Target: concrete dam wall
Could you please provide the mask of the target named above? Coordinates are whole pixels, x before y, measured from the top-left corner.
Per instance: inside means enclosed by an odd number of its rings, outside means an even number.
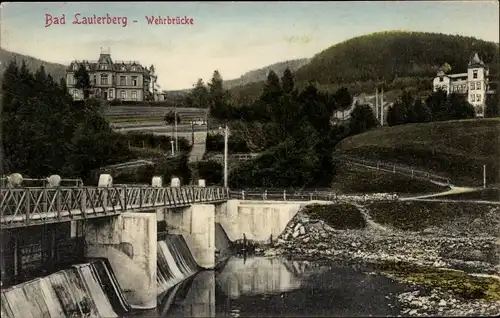
[[[231,242],[244,238],[258,242],[269,242],[270,237],[277,239],[302,206],[316,202],[273,202],[231,200],[218,204],[197,204],[186,207],[155,209],[149,212],[127,212],[117,216],[95,219],[85,222],[83,233],[85,263],[71,266],[61,271],[2,290],[2,317],[40,317],[83,316],[118,317],[137,309],[154,309],[160,305],[166,311],[180,287],[203,269],[213,269],[216,265],[216,254],[226,260],[230,256]],[[269,276],[270,281],[286,286],[295,284],[285,279],[280,283]],[[213,308],[205,308],[201,305],[192,311],[212,312]],[[165,232],[158,233],[158,224],[167,224]],[[270,266],[281,266],[277,264],[258,264],[254,268]],[[213,297],[208,295],[194,295],[203,299]],[[233,261],[230,266],[238,265]]]
[[[221,225],[227,234],[228,238],[232,241],[241,240],[245,234],[246,239],[258,242],[269,242],[270,238],[277,238],[284,230],[288,224],[303,206],[310,204],[321,204],[326,202],[320,201],[297,202],[269,201],[258,201],[228,200],[226,203],[216,206],[215,221]]]

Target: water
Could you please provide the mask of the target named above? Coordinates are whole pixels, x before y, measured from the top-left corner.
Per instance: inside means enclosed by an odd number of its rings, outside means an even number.
[[[1,295],[2,317],[107,317],[139,316],[160,317],[190,317],[299,316],[392,316],[400,314],[394,294],[406,291],[406,286],[392,281],[388,278],[368,273],[370,269],[329,262],[294,261],[278,257],[236,257],[226,258],[216,271],[200,271],[182,235],[167,235],[158,242],[157,280],[158,288],[158,307],[152,311],[132,311],[121,290],[107,260],[98,259],[82,264],[3,290]],[[221,249],[228,248],[221,239]]]
[[[124,298],[120,288],[117,283],[107,260],[98,259],[91,262],[72,266],[71,268],[54,273],[45,277],[39,278],[2,290],[1,296],[2,310],[2,317],[21,317],[25,318],[82,316],[91,317],[118,317],[131,309]]]
[[[164,301],[155,314],[149,313],[148,316],[175,317],[243,317],[247,316],[260,317],[280,316],[284,317],[297,316],[392,316],[400,314],[394,294],[408,290],[406,286],[395,282],[385,277],[367,273],[368,269],[324,262],[292,261],[280,258],[251,257],[247,259],[233,257],[218,271],[202,271],[170,291],[168,306]]]

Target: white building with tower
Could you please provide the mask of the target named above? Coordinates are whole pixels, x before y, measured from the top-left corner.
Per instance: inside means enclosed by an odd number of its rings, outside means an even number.
[[[473,105],[477,117],[483,117],[484,115],[486,96],[489,92],[489,69],[481,59],[477,53],[473,53],[468,64],[468,68],[466,73],[450,74],[445,74],[444,70],[441,68],[433,81],[433,90],[436,91],[440,89],[443,90],[449,94],[454,93],[467,94],[468,98],[467,99],[470,104]]]

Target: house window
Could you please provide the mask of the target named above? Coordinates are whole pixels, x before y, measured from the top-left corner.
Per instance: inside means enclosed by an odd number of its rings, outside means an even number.
[[[481,82],[477,82],[476,84],[476,88],[477,90],[481,90]]]
[[[125,71],[126,69],[125,65],[122,65],[121,68],[122,71]]]
[[[472,82],[469,84],[469,88],[470,90],[474,90],[475,88],[474,82]]]
[[[120,76],[120,85],[122,86],[126,86],[126,77],[124,76]]]
[[[111,88],[108,92],[108,97],[111,99],[115,98],[113,96],[113,91]]]
[[[473,94],[471,94],[469,98],[470,103],[471,102],[474,102],[475,100],[475,95]]]
[[[108,85],[108,75],[103,74],[102,76],[101,74],[101,85]]]
[[[119,93],[121,94],[121,99],[125,99],[126,97],[126,92],[127,91],[123,90]]]
[[[478,72],[479,71],[475,70],[473,72],[473,78],[476,79],[478,78]]]
[[[443,82],[443,77],[440,77],[439,80],[441,82]]]
[[[108,69],[107,66],[108,65],[103,64],[99,67],[101,68],[99,69],[106,70]]]
[[[481,102],[481,95],[479,94],[476,95],[476,100],[477,102]]]
[[[78,94],[79,96],[78,91],[78,89],[77,91],[76,89],[72,91],[73,98],[78,98]]]
[[[131,71],[136,71],[136,67],[134,66],[132,66]]]
[[[138,78],[137,76],[133,76],[132,79],[132,86],[138,86]]]
[[[136,91],[132,91],[132,99],[135,100],[137,99],[137,92]]]

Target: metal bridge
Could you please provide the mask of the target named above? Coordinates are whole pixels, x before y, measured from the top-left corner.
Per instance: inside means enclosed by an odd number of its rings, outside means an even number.
[[[198,203],[212,203],[228,201],[229,195],[228,188],[219,187],[168,187],[134,186],[94,187],[82,186],[64,187],[13,187],[0,189],[0,224],[2,229],[20,227],[82,219],[112,216],[127,211],[149,211],[154,208],[169,207],[183,207]]]

